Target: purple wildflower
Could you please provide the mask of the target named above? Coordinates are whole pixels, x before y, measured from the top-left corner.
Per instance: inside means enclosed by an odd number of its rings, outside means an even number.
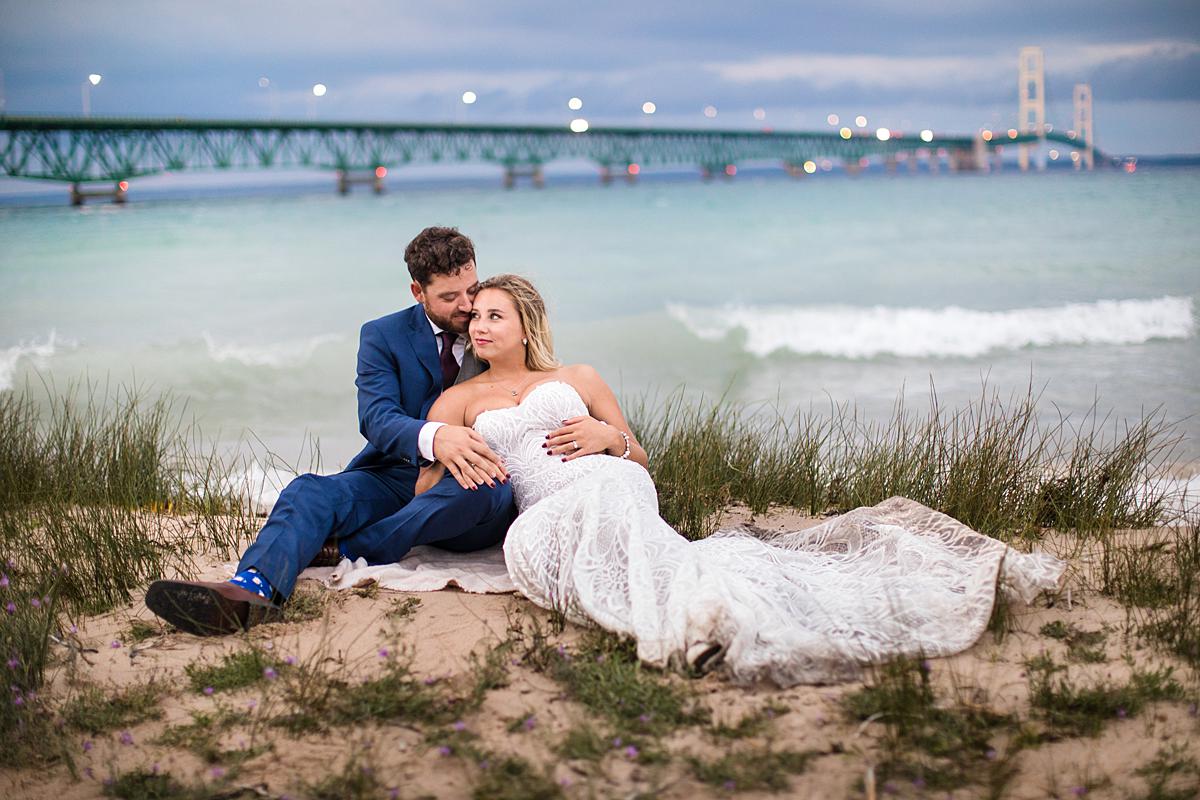
[[[117,640],[113,640],[110,644],[110,648],[114,649],[118,649],[122,647],[121,642]]]
[[[536,726],[536,722],[535,715],[530,714],[524,721],[523,726],[524,730],[529,731],[533,730]]]
[[[378,656],[382,659],[387,659],[390,654],[388,648],[380,648],[378,652]]]
[[[569,777],[563,776],[565,777],[560,778],[558,782],[561,787],[566,788],[572,786],[572,781]]]
[[[85,776],[90,779],[94,779],[94,770],[90,767],[85,767],[84,772]]]
[[[204,695],[211,696],[214,692],[214,688],[211,686],[207,686],[202,689]]]
[[[275,669],[271,667],[266,667],[263,671],[263,677],[268,680],[273,680],[277,678],[277,673]]]
[[[1200,706],[1194,702],[1189,705],[1188,712],[1191,717],[1197,717],[1200,713]]]
[[[13,705],[19,707],[24,706],[24,699],[22,696],[18,695],[13,698]]]
[[[994,748],[989,748],[985,753],[985,757],[989,760],[996,760],[998,753]]]
[[[650,715],[644,713],[638,716],[639,723],[646,724],[650,721]]]
[[[458,732],[465,731],[466,727],[465,723],[461,720],[456,720],[452,725],[453,730]]]
[[[489,761],[485,759],[480,761],[478,765],[480,769],[486,770],[490,767]]]
[[[927,658],[920,663],[921,671],[927,674],[931,673],[932,667],[931,663]]]
[[[42,603],[45,605],[50,605],[51,600],[49,596],[45,594],[42,598]]]
[[[90,752],[93,747],[93,742],[89,740],[84,740],[82,744],[82,748],[84,752]]]
[[[30,601],[31,606],[35,608],[41,608],[41,601],[38,597],[33,597]]]
[[[16,670],[20,666],[20,662],[17,658],[13,657],[7,660],[7,665],[10,670]]]
[[[726,780],[723,784],[723,789],[730,792],[736,790],[736,785],[735,781],[731,780]]]
[[[0,588],[5,588],[9,586],[10,582],[7,574],[0,573]]]
[[[448,745],[443,745],[438,748],[438,753],[443,757],[451,755],[452,750]]]
[[[127,730],[122,732],[119,738],[121,743],[125,745],[132,745],[134,741],[133,737],[130,731]]]
[[[1119,707],[1116,712],[1117,719],[1126,719],[1127,715],[1127,711],[1124,707]]]
[[[223,777],[226,773],[222,767],[218,766],[214,766],[210,771],[211,776],[215,779],[219,779]]]
[[[391,787],[388,791],[388,796],[389,800],[398,800],[400,792],[398,787]]]
[[[246,706],[248,711],[252,711],[257,705],[257,700],[252,699],[247,702]]]
[[[1072,790],[1072,794],[1077,797],[1082,797],[1088,793],[1087,787],[1083,786],[1075,786]]]
[[[431,676],[427,677],[423,680],[424,685],[429,686],[434,684],[438,681],[436,677]]]
[[[6,605],[6,612],[11,615],[11,614],[15,614],[16,610],[15,604],[10,600]]]
[[[615,748],[620,748],[623,743],[622,739],[618,736],[612,740],[612,746]]]
[[[604,663],[606,660],[606,655],[603,653],[601,653],[596,656],[596,663]]]
[[[78,633],[78,629],[76,625],[72,624],[69,629],[69,632],[75,634],[73,633]]]
[[[288,665],[288,666],[292,666],[296,665],[297,661],[296,657],[292,655],[287,655],[284,660],[284,663]]]
[[[629,745],[624,749],[624,753],[627,758],[634,759],[640,754],[637,747],[633,745]]]

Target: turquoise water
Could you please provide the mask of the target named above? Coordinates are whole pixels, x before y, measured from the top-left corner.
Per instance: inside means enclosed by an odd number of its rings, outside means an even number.
[[[509,192],[489,186],[397,190],[385,196],[322,194],[144,201],[122,206],[0,208],[0,390],[46,379],[60,386],[80,376],[173,391],[210,435],[231,442],[249,431],[281,454],[297,453],[307,434],[318,437],[327,467],[342,464],[359,449],[353,384],[358,325],[411,303],[402,255],[406,242],[426,224],[456,224],[475,239],[481,275],[514,270],[534,279],[548,299],[561,358],[592,363],[626,396],[676,389],[804,408],[854,401],[869,415],[886,416],[901,390],[919,401],[933,380],[945,408],[978,396],[983,380],[1003,394],[1035,386],[1048,416],[1080,415],[1095,403],[1122,419],[1160,406],[1189,433],[1188,456],[1200,457],[1200,341],[1197,322],[1200,274],[1200,171],[1143,170],[1137,173],[954,175],[642,183],[636,186],[563,185]]]

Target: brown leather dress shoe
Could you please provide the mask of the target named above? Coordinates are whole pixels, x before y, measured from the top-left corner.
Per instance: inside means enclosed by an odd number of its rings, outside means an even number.
[[[151,583],[144,600],[151,611],[180,630],[200,636],[223,635],[245,630],[256,624],[282,619],[282,609],[254,593],[229,583],[197,582],[162,580]]]
[[[337,540],[332,538],[326,541],[318,553],[313,559],[308,566],[313,567],[336,567],[341,561],[343,557],[339,549]]]

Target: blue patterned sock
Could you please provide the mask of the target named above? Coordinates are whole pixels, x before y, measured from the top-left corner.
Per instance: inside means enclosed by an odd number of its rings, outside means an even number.
[[[268,581],[256,568],[251,567],[238,573],[227,582],[239,587],[255,593],[267,600],[271,600],[273,590]]]

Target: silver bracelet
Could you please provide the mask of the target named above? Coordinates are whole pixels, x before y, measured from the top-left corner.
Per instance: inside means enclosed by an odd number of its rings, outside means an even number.
[[[622,437],[625,443],[625,451],[618,457],[622,459],[629,459],[631,454],[631,441],[629,436],[623,431],[614,428]],[[603,420],[598,420],[604,425],[608,426],[608,423]]]

